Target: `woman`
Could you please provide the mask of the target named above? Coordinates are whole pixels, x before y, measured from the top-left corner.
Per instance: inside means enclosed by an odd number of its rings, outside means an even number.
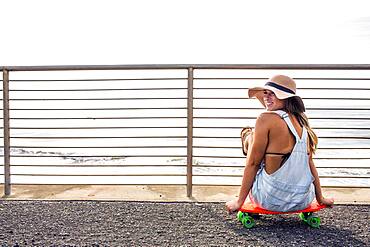
[[[318,203],[330,206],[334,203],[333,199],[324,198],[322,194],[319,177],[312,158],[317,144],[317,137],[310,127],[307,118],[304,113],[305,109],[302,99],[296,95],[296,84],[289,76],[277,75],[269,79],[265,86],[253,88],[248,91],[249,98],[256,97],[263,105],[267,111],[263,113],[257,118],[254,131],[244,130],[250,133],[248,139],[248,149],[243,149],[247,154],[246,165],[238,198],[226,203],[227,211],[232,212],[238,210],[243,204],[249,193],[251,201],[268,210],[285,212],[303,209],[307,207],[315,197]]]

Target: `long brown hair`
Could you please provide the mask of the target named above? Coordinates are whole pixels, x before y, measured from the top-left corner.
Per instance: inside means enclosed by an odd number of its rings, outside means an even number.
[[[318,142],[318,140],[317,136],[311,128],[307,117],[305,113],[305,107],[303,102],[301,98],[296,96],[285,99],[285,105],[284,110],[288,113],[290,113],[294,115],[298,121],[299,124],[307,129],[309,142],[309,148],[310,152],[314,154],[315,153]]]

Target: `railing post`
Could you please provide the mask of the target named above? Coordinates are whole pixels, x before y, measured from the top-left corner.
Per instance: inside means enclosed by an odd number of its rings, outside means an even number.
[[[8,70],[4,68],[3,71],[3,129],[4,151],[4,195],[8,197],[11,193],[10,169],[10,140],[9,119],[9,72]]]
[[[193,184],[192,180],[193,154],[193,68],[191,67],[189,68],[188,69],[188,85],[187,106],[187,197],[192,197],[192,188]]]

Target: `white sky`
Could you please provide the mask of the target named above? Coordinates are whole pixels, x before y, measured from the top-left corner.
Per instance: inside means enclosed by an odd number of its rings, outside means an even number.
[[[221,64],[238,63],[370,63],[370,1],[362,0],[258,0],[188,0],[184,1],[168,0],[100,0],[61,0],[0,0],[0,66],[19,65],[82,65],[95,64],[99,65],[120,64],[154,64],[217,63]]]

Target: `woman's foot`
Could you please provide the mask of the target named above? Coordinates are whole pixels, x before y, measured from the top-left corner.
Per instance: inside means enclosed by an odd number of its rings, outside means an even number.
[[[247,156],[249,143],[250,135],[252,132],[252,128],[250,127],[244,127],[241,132],[240,134],[242,145],[243,154],[246,156]]]

